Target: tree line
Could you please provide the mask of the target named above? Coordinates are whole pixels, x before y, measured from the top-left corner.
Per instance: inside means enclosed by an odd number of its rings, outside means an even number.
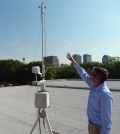
[[[36,79],[35,78],[34,74],[32,74],[32,67],[35,66],[39,66],[41,70],[42,66],[42,62],[40,61],[34,61],[27,64],[21,62],[17,60],[14,60],[10,59],[8,60],[0,60],[0,85],[3,84],[7,86],[10,82],[13,85],[22,85],[31,84],[32,81]],[[57,68],[53,66],[45,64],[46,69],[47,69],[45,77],[46,80],[57,79],[78,79],[80,78],[72,64],[70,64],[70,66],[65,67],[61,67]],[[98,62],[93,62],[79,64],[90,74],[91,74],[93,67],[101,67],[106,68],[109,72],[109,79],[120,79],[120,61],[111,61],[103,64]],[[39,75],[38,78],[39,81],[41,79]],[[42,73],[42,70],[41,71]]]

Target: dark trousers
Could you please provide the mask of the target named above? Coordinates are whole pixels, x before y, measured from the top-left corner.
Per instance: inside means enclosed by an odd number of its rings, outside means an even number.
[[[88,126],[88,130],[89,134],[100,134],[101,130],[101,126],[93,123],[89,121]]]

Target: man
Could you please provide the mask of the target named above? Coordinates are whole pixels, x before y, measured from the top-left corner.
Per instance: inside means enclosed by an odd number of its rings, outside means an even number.
[[[108,76],[108,72],[106,69],[98,67],[94,67],[91,75],[89,76],[87,72],[80,66],[79,66],[69,52],[67,55],[67,57],[73,64],[81,78],[88,84],[91,90],[90,91],[89,96],[87,109],[88,123],[88,130],[89,134],[109,134],[110,131],[112,126],[111,111],[112,113],[112,106],[113,100],[110,91],[107,86],[105,82],[107,80]]]

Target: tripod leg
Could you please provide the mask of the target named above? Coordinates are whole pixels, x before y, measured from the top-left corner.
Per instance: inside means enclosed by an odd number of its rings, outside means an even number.
[[[41,134],[41,130],[40,123],[40,115],[39,118],[39,130],[40,134]],[[39,116],[40,114],[40,109],[39,111]]]
[[[45,110],[44,109],[46,116],[46,120],[49,132],[49,134],[53,134],[52,129],[50,125],[50,123]]]
[[[38,117],[30,133],[31,134],[32,134],[32,133],[34,129],[37,124],[37,122],[38,122],[40,117]]]

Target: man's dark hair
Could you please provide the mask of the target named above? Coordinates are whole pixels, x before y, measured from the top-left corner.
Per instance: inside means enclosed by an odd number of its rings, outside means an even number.
[[[105,68],[98,67],[94,67],[93,70],[96,75],[100,80],[100,83],[102,83],[108,79],[109,73]]]

